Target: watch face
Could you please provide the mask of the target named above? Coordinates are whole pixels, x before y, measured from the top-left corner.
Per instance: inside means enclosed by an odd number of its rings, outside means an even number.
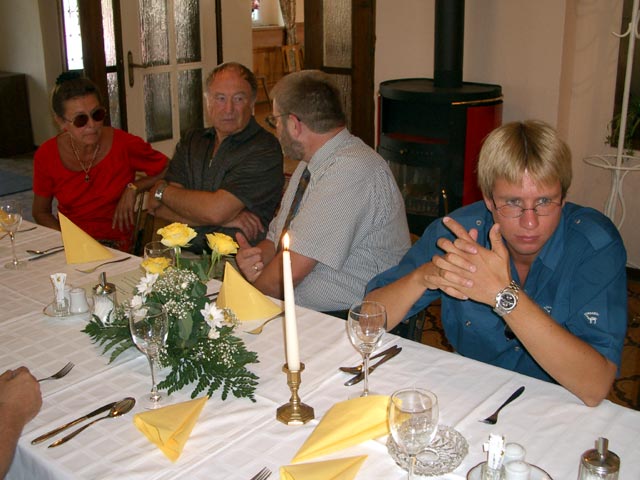
[[[500,307],[501,307],[506,310],[513,308],[517,301],[517,297],[512,293],[508,291],[504,291],[501,296],[500,294],[499,303]]]

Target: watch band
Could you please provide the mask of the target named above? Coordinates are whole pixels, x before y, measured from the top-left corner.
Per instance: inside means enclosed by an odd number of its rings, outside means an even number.
[[[166,182],[162,182],[157,188],[154,194],[154,198],[160,202],[162,202],[164,191],[168,185]]]
[[[493,309],[498,315],[503,316],[508,314],[517,307],[519,287],[518,285],[513,279],[509,285],[498,292],[495,298],[496,302],[494,309]]]

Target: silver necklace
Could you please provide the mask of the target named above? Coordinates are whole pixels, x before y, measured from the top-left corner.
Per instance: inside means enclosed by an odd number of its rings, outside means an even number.
[[[75,145],[72,138],[70,134],[69,135],[70,141],[73,152],[76,159],[80,165],[85,174],[85,182],[89,182],[90,180],[89,172],[93,166],[96,160],[98,153],[100,149],[100,145],[99,141],[96,145],[91,162],[87,165],[86,163],[81,160]]]

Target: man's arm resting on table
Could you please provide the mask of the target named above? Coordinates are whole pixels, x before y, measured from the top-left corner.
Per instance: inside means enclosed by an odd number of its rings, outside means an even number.
[[[262,292],[275,298],[282,299],[284,295],[283,284],[283,269],[282,252],[276,253],[274,243],[270,240],[265,239],[255,247],[251,247],[242,234],[237,234],[236,239],[240,247],[236,257],[237,264],[246,279]],[[291,259],[292,279],[295,287],[311,272],[317,263],[317,261],[291,251]]]
[[[155,198],[155,193],[160,185],[158,184],[152,188],[148,206],[150,212],[154,215],[169,221],[178,221],[177,218],[191,226],[212,225],[223,225],[233,220],[246,206],[234,195],[222,189],[212,192],[186,189],[179,184],[169,183],[164,189],[161,202]]]
[[[427,289],[433,290],[438,289],[438,285],[426,280],[427,275],[435,268],[431,262],[427,262],[414,270],[408,274],[389,284],[371,291],[365,296],[365,300],[378,302],[384,305],[387,312],[387,329],[391,330],[402,321],[413,306],[421,297]]]
[[[581,399],[588,406],[597,406],[607,395],[615,378],[616,366],[593,347],[564,328],[524,293],[519,291],[517,307],[502,317],[527,350],[543,369],[559,383]],[[491,251],[476,244],[477,253],[470,253],[469,245],[472,241],[455,221],[451,220],[446,226],[459,238],[453,242],[441,239],[437,243],[447,254],[434,257],[436,277],[440,277],[451,284],[442,290],[460,299],[470,299],[495,307],[497,293],[509,284],[509,255],[500,233],[498,223],[490,230]],[[440,280],[430,279],[435,282]]]
[[[41,407],[42,401],[39,385],[35,379],[25,367],[21,367],[13,371],[9,370],[0,375],[0,430],[2,434],[0,438],[0,478],[4,478],[11,464],[17,443],[25,424],[35,417]]]

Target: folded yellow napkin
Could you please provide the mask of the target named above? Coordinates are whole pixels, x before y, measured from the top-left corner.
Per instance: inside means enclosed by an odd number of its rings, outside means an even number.
[[[167,457],[174,462],[178,459],[203,408],[209,397],[205,396],[200,398],[189,401],[171,405],[155,410],[151,410],[136,414],[133,419],[135,425],[152,443],[156,444]]]
[[[284,466],[280,468],[280,476],[281,480],[353,480],[367,457],[367,455],[362,456],[350,457],[326,461]]]
[[[327,412],[292,460],[292,463],[307,461],[313,458],[324,455],[388,434],[387,412],[389,400],[389,396],[374,395],[347,400],[336,404]]]
[[[224,279],[216,303],[219,308],[228,308],[232,310],[238,320],[242,321],[261,320],[265,320],[275,316],[282,312],[282,308],[269,299],[251,284],[228,262],[225,265]]]
[[[113,253],[77,226],[61,213],[58,213],[66,259],[68,264],[84,263],[108,259],[113,257]]]

